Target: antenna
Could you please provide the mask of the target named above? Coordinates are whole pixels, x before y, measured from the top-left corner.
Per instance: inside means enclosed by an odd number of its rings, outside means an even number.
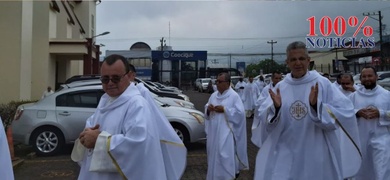
[[[171,45],[170,42],[170,31],[171,33],[170,28],[170,20],[169,22],[169,37],[168,41],[169,39],[168,43],[169,47]]]

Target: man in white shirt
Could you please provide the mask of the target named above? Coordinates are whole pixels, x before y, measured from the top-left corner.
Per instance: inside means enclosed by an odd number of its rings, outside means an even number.
[[[370,179],[381,180],[385,180],[390,178],[390,121],[390,92],[376,84],[378,76],[374,67],[369,66],[362,69],[360,77],[362,86],[356,89],[354,93],[349,96],[354,105],[357,118],[363,157],[363,161],[358,174],[355,180],[366,180]]]
[[[248,118],[252,117],[253,113],[254,108],[255,110],[255,105],[256,101],[260,95],[261,93],[261,92],[255,82],[253,82],[253,78],[251,75],[249,78],[249,82],[246,84],[243,95],[243,100],[244,106],[246,113],[246,117]]]
[[[207,136],[207,163],[208,167],[206,180],[225,180],[238,178],[237,177],[240,171],[249,169],[247,150],[246,120],[245,117],[244,107],[238,95],[230,86],[230,75],[227,73],[220,73],[217,78],[216,82],[218,91],[214,92],[205,106],[205,129]]]
[[[353,78],[351,74],[342,74],[340,78],[340,84],[339,88],[342,93],[348,97],[351,94],[356,91],[357,87],[354,83],[354,82]]]
[[[94,179],[98,180],[129,179],[145,180],[160,179],[164,180],[168,179],[164,162],[158,128],[154,121],[151,121],[153,112],[149,104],[141,95],[137,88],[132,82],[130,85],[129,72],[129,66],[125,57],[118,55],[111,55],[106,57],[101,67],[101,79],[104,93],[94,114],[87,120],[85,130],[79,135],[79,141],[86,149],[76,157],[82,157],[78,162],[81,167],[78,179],[84,180]]]
[[[54,92],[50,86],[48,86],[46,90],[44,92],[41,98],[42,99],[54,93]]]
[[[235,89],[238,95],[239,95],[242,101],[244,98],[244,91],[246,84],[243,80],[243,78],[239,78],[239,80],[236,84],[234,89]]]
[[[257,114],[264,125],[257,127],[252,130],[252,141],[256,146],[261,147],[256,159],[255,180],[286,179],[309,180],[339,180],[355,175],[359,168],[359,149],[360,145],[358,136],[356,119],[351,101],[332,85],[330,81],[315,71],[308,71],[310,60],[305,43],[299,41],[289,44],[286,50],[287,56],[286,62],[291,72],[280,82],[275,86],[275,90],[270,89],[268,97],[261,103]],[[340,129],[340,125],[344,127],[342,135],[348,134],[351,139],[346,139],[345,143],[341,144],[339,139]],[[344,154],[342,150],[347,150],[349,154]],[[352,148],[347,149],[342,146],[347,146]]]

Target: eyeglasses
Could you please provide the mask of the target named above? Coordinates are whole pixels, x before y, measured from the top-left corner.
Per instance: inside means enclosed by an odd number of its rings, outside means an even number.
[[[121,80],[127,73],[125,73],[125,74],[121,76],[115,75],[114,74],[111,78],[108,76],[102,76],[100,79],[103,84],[108,84],[111,79],[112,84],[113,83],[115,83],[115,84],[120,82]]]
[[[229,82],[227,81],[223,81],[217,80],[214,82],[218,83]]]

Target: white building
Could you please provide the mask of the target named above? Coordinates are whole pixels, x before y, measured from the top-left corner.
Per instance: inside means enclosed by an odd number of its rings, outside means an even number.
[[[96,5],[99,3],[94,0],[48,0],[42,1],[22,0],[24,1],[0,1],[0,39],[2,39],[0,58],[0,82],[2,82],[2,88],[0,88],[0,103],[6,103],[13,100],[30,100],[39,99],[47,86],[55,86],[63,82],[72,75],[81,74],[89,74],[98,73],[99,61],[94,59],[98,55],[99,47],[89,43],[95,34]]]

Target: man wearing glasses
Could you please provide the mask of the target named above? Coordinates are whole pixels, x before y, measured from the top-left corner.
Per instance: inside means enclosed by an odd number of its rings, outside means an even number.
[[[235,179],[241,170],[245,170],[249,169],[247,151],[247,147],[246,122],[244,106],[239,96],[230,86],[230,75],[227,73],[220,73],[216,81],[218,91],[214,92],[205,106],[205,131],[207,135],[207,160],[208,164],[207,177],[208,180],[221,179]]]
[[[103,95],[95,112],[87,121],[85,130],[79,135],[79,141],[86,149],[78,156],[83,157],[78,161],[81,166],[80,173],[78,179],[138,179],[142,180],[159,179],[168,179],[166,175],[157,127],[150,119],[152,119],[152,112],[147,101],[143,98],[135,85],[130,83],[129,74],[129,67],[127,61],[123,56],[117,55],[109,55],[104,61],[101,68],[101,81],[105,94]]]

